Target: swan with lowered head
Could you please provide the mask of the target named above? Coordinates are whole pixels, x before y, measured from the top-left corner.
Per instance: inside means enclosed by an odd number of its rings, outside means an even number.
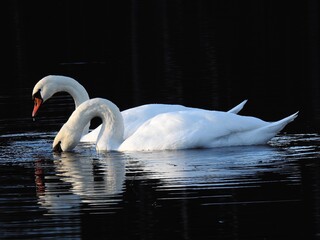
[[[130,137],[124,139],[124,124],[122,115],[117,106],[108,100],[100,98],[94,98],[83,103],[74,111],[68,120],[62,127],[56,136],[53,143],[53,149],[59,151],[72,151],[80,141],[82,130],[93,117],[100,117],[102,120],[102,126],[96,142],[96,150],[119,151],[141,151],[164,150],[199,148],[209,148],[226,146],[251,145],[265,144],[288,124],[297,117],[297,113],[276,122],[266,122],[260,119],[254,117],[242,116],[226,112],[202,110],[198,109],[186,111],[178,111],[159,114],[143,123]]]
[[[78,82],[72,78],[58,75],[50,75],[41,79],[33,88],[32,97],[34,101],[34,106],[32,114],[32,117],[35,117],[41,105],[50,98],[57,92],[67,92],[73,97],[76,109],[80,104],[89,99],[89,95],[83,86]],[[189,108],[181,105],[159,104],[147,104],[144,105],[128,109],[122,112],[123,119],[125,127],[124,136],[126,138],[136,131],[139,126],[149,119],[161,113],[179,111],[195,110],[195,108]],[[101,125],[89,133],[89,123],[84,129],[81,140],[83,142],[95,142],[100,131]],[[247,99],[227,112],[237,113],[241,110],[247,101]]]

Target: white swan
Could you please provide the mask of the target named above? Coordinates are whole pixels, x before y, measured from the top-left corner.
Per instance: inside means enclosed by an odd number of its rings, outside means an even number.
[[[160,114],[150,119],[144,123],[128,138],[124,138],[124,127],[123,118],[117,106],[108,100],[100,98],[94,98],[83,103],[75,110],[56,136],[53,143],[53,150],[70,151],[76,147],[80,140],[82,130],[91,119],[99,116],[102,120],[102,126],[96,144],[97,150],[120,151],[142,151],[197,148],[209,148],[227,146],[265,144],[288,124],[296,118],[297,113],[276,122],[266,122],[257,118],[237,115],[232,113],[204,110],[198,109],[186,111],[179,111]]]
[[[32,97],[34,101],[34,106],[32,114],[32,117],[35,117],[41,105],[50,98],[57,92],[67,92],[73,97],[76,109],[80,104],[89,99],[89,95],[83,86],[78,82],[72,78],[58,75],[50,75],[41,79],[34,87],[32,93]],[[179,111],[194,110],[194,108],[188,108],[181,105],[159,104],[149,104],[131,108],[122,112],[125,128],[124,134],[125,138],[131,135],[143,123],[147,120],[161,113]],[[90,123],[84,129],[82,139],[79,141],[84,142],[95,142],[100,131],[101,125],[90,133],[88,133]],[[241,110],[247,101],[247,99],[227,112],[236,114]]]

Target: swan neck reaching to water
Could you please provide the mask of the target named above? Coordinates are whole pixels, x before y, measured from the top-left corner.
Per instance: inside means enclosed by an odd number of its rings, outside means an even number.
[[[124,124],[123,117],[118,107],[109,100],[97,98],[96,100],[101,104],[96,107],[92,106],[93,111],[97,111],[93,115],[99,116],[102,120],[102,126],[97,139],[96,146],[97,150],[117,150],[122,143],[124,139]],[[93,102],[94,105],[94,101]]]
[[[99,98],[95,98],[85,102],[78,107],[72,114],[68,120],[63,126],[55,138],[53,145],[54,149],[60,142],[61,150],[64,151],[70,151],[79,143],[81,136],[82,131],[92,118],[98,117],[102,119],[102,126],[96,142],[96,148],[99,150],[117,150],[123,141],[124,127],[123,118],[121,113],[117,106],[108,100]]]

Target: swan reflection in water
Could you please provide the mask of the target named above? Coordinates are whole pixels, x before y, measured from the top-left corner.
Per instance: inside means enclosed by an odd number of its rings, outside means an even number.
[[[224,185],[229,185],[232,178],[235,181],[245,181],[259,178],[261,172],[274,172],[286,170],[284,164],[286,153],[283,149],[264,145],[259,146],[249,146],[227,147],[208,149],[195,149],[175,151],[136,152],[130,154],[131,162],[134,158],[138,162],[141,169],[147,176],[148,178],[161,180],[162,187],[178,185],[184,187],[205,185],[209,187],[216,187],[215,182]],[[134,163],[127,162],[128,171]],[[146,175],[141,175],[142,178],[146,178]]]
[[[38,191],[39,203],[51,212],[67,214],[66,208],[70,212],[78,211],[86,206],[90,207],[90,211],[99,210],[113,211],[117,208],[117,204],[123,200],[123,195],[132,185],[126,183],[133,182],[146,185],[151,180],[158,180],[150,185],[153,189],[160,189],[169,193],[174,187],[176,190],[191,187],[200,190],[220,188],[225,189],[241,186],[245,188],[249,184],[263,182],[268,173],[279,174],[290,182],[293,178],[297,180],[300,178],[298,169],[291,165],[285,165],[287,153],[285,149],[269,146],[243,146],[241,147],[226,147],[222,148],[169,151],[137,152],[101,152],[93,157],[83,148],[78,152],[63,152],[58,155],[54,155],[54,171],[49,175],[42,177],[45,187],[38,183]],[[94,145],[90,145],[89,150],[94,153]],[[36,175],[36,179],[41,179],[41,174]]]
[[[41,161],[38,161],[36,169],[36,181],[38,193],[38,202],[52,213],[58,213],[69,214],[78,210],[82,205],[106,207],[106,209],[120,201],[124,186],[125,174],[125,163],[124,158],[118,157],[119,153],[105,154],[99,154],[99,158],[84,156],[80,153],[69,153],[65,152],[54,156],[53,164],[54,168],[53,173],[46,175],[41,167]]]
[[[208,225],[206,220],[192,214],[197,210],[211,218],[213,223],[222,220],[227,224],[219,224],[219,233],[239,234],[237,227],[240,223],[244,232],[250,232],[261,212],[265,213],[269,212],[273,216],[281,216],[276,223],[282,221],[283,213],[297,213],[305,210],[304,206],[309,206],[306,215],[312,217],[312,223],[319,222],[318,202],[319,194],[317,180],[320,137],[316,135],[281,135],[273,139],[268,146],[258,146],[236,147],[194,150],[142,152],[136,153],[131,152],[121,153],[117,152],[97,153],[94,146],[81,144],[74,152],[52,155],[49,143],[54,135],[35,135],[6,136],[7,144],[3,149],[2,160],[14,166],[24,164],[32,181],[21,185],[30,187],[33,191],[35,184],[32,176],[34,169],[37,189],[37,197],[30,200],[30,192],[15,192],[17,198],[24,208],[23,214],[29,213],[28,221],[7,221],[6,226],[24,229],[24,232],[32,232],[51,237],[56,236],[62,238],[69,234],[74,240],[85,232],[94,234],[107,231],[116,236],[119,228],[123,230],[123,220],[127,221],[133,236],[146,236],[145,233],[157,232],[151,223],[160,222],[170,230],[178,230],[191,236],[198,230],[214,234],[216,225]],[[289,214],[288,223],[302,223],[310,220],[298,217],[294,218]],[[8,214],[21,216],[21,209],[14,206]],[[11,193],[3,196],[4,207],[11,206],[4,201],[12,202]],[[253,216],[252,220],[241,218],[246,210]],[[15,172],[23,182],[26,178],[20,170]],[[17,189],[14,181],[5,193]],[[301,188],[307,189],[302,192],[311,197],[307,199],[301,196]],[[271,229],[275,226],[270,223],[265,229]]]

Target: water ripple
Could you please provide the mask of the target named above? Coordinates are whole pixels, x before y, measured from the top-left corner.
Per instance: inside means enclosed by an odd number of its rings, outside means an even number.
[[[46,238],[67,236],[78,239],[84,227],[93,230],[82,222],[94,219],[116,229],[125,221],[136,227],[146,220],[147,228],[154,228],[147,222],[160,220],[165,216],[171,216],[172,220],[167,220],[175,227],[192,216],[191,209],[195,209],[204,216],[214,210],[217,222],[226,228],[226,232],[231,231],[228,226],[234,225],[233,219],[242,217],[233,209],[258,209],[265,214],[265,205],[274,210],[303,208],[305,199],[301,194],[303,190],[302,186],[306,181],[306,176],[313,181],[313,171],[320,168],[319,155],[319,147],[320,137],[316,134],[303,134],[281,135],[274,138],[265,146],[247,146],[196,150],[116,153],[97,153],[92,144],[80,144],[73,153],[52,154],[51,147],[55,132],[31,132],[22,134],[7,134],[1,136],[0,153],[0,221],[3,230],[0,236],[4,238],[18,238],[22,236]],[[188,229],[203,228],[203,222],[200,217],[199,223],[189,223]],[[315,196],[320,196],[319,192],[313,189]],[[228,209],[230,216],[222,209]],[[116,231],[108,228],[110,234]],[[134,234],[140,234],[135,227]],[[175,209],[184,212],[179,214]],[[249,213],[255,215],[254,210]]]

